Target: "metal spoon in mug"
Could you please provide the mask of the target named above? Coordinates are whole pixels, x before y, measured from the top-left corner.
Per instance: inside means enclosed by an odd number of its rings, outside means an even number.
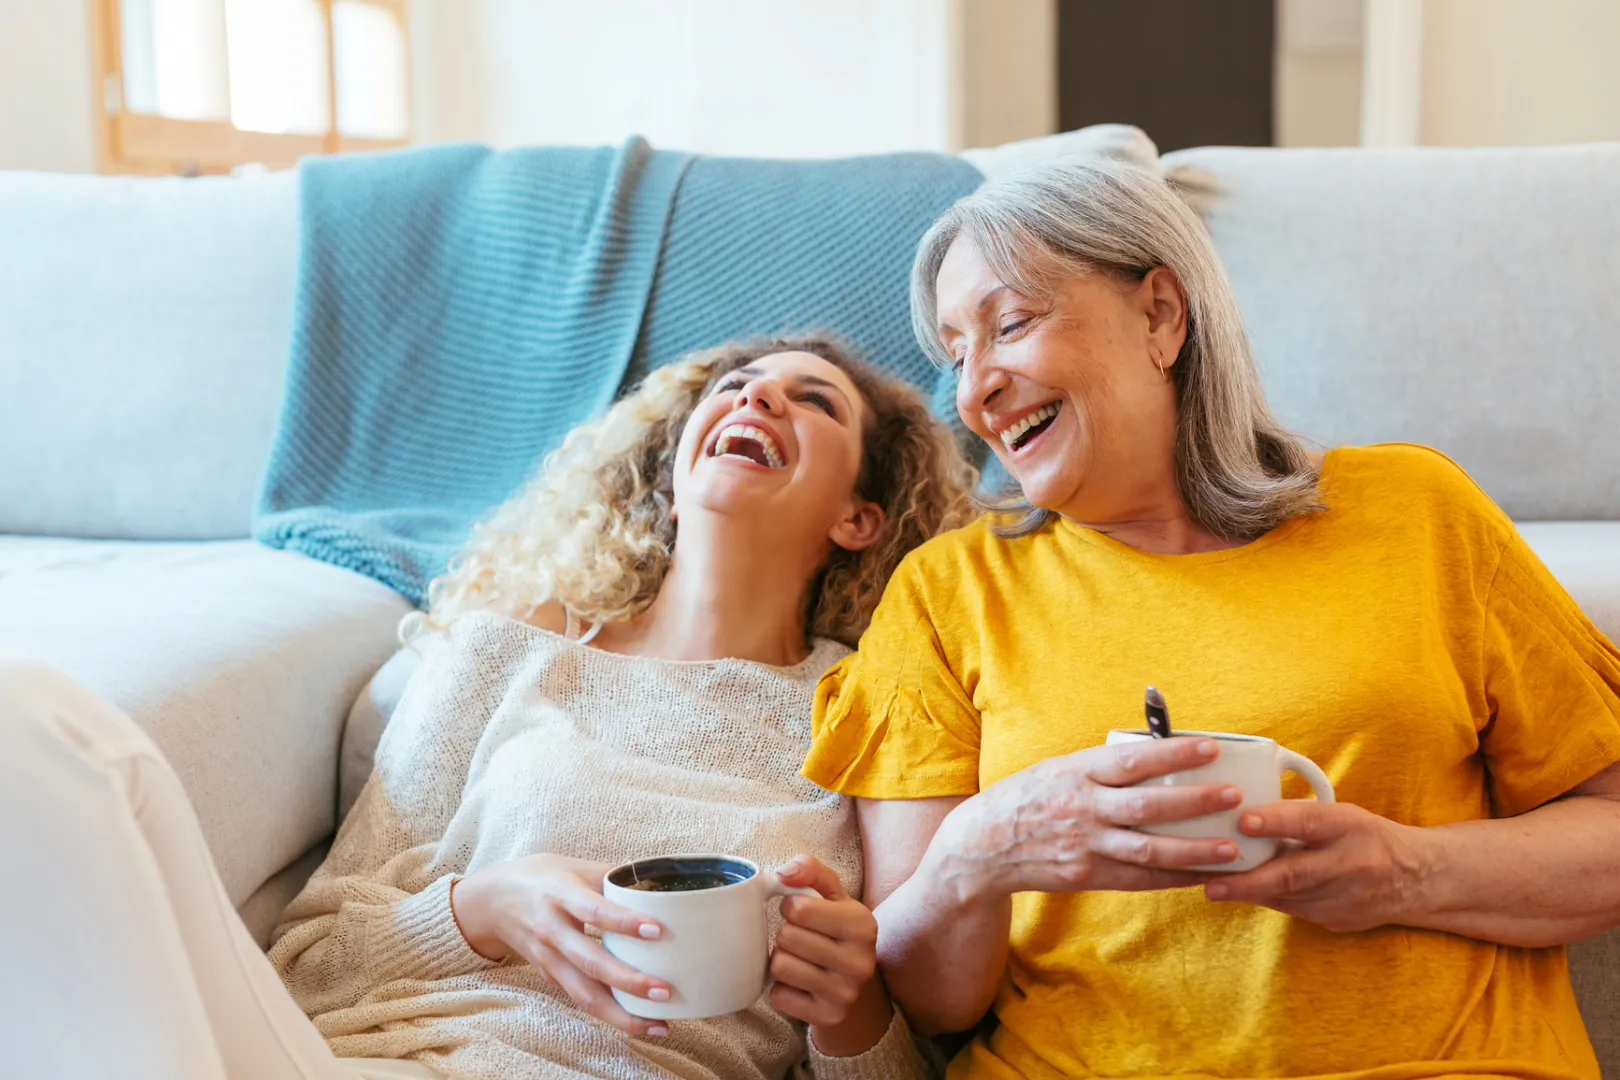
[[[1167,706],[1163,696],[1157,688],[1150,686],[1146,690],[1145,712],[1150,735],[1155,739],[1168,738],[1172,733]]]

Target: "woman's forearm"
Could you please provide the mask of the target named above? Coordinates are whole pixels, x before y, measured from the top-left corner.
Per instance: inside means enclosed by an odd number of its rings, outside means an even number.
[[[878,960],[891,996],[901,1005],[917,1034],[930,1035],[969,1030],[992,1006],[1007,964],[1012,901],[1009,893],[984,889],[951,868],[954,832],[948,824],[937,833],[917,871],[875,909],[879,925]]]
[[[1426,869],[1410,913],[1399,921],[1413,926],[1450,932],[1512,946],[1543,947],[1574,943],[1620,927],[1620,801],[1611,796],[1571,796],[1517,817],[1459,823],[1419,831]]]

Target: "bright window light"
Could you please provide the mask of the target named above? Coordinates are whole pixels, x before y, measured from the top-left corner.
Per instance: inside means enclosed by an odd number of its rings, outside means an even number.
[[[130,112],[186,120],[226,120],[230,115],[225,58],[226,30],[224,0],[124,0],[121,6],[121,32],[125,106]]]
[[[401,139],[408,134],[407,112],[406,43],[401,23],[385,9],[355,0],[336,0],[333,6],[334,55],[337,80],[338,133],[347,137]]]

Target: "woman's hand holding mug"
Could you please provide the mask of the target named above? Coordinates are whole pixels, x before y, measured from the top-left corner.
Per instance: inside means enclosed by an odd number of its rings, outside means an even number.
[[[800,855],[775,871],[785,885],[813,889],[819,896],[794,895],[782,901],[784,924],[778,933],[770,963],[770,973],[775,982],[770,991],[770,1002],[783,1013],[817,1027],[844,1024],[862,1003],[863,993],[875,984],[878,928],[876,918],[864,904],[847,894],[836,872],[811,856]],[[876,1036],[886,1030],[889,1017],[885,994],[874,995],[882,1013]],[[824,1051],[832,1052],[823,1039],[817,1039]]]
[[[1208,765],[1220,755],[1217,741],[1205,738],[1170,738],[1096,747],[1039,762],[1004,779],[963,802],[946,817],[925,857],[931,876],[963,901],[1026,891],[1060,893],[1099,890],[1142,890],[1190,886],[1205,879],[1187,868],[1230,862],[1239,855],[1237,844],[1226,838],[1182,838],[1139,832],[1137,827],[1186,820],[1233,809],[1242,802],[1242,790],[1233,785],[1134,786],[1163,776]]]
[[[668,1035],[667,1024],[632,1016],[613,998],[612,988],[649,1001],[669,1001],[671,990],[667,983],[643,974],[609,954],[600,942],[585,932],[587,925],[645,939],[657,939],[663,930],[655,920],[604,899],[601,882],[610,865],[541,853],[486,868],[457,881],[450,894],[453,914],[470,947],[489,960],[501,960],[516,953],[564,990],[583,1010],[630,1034],[643,1037]]]

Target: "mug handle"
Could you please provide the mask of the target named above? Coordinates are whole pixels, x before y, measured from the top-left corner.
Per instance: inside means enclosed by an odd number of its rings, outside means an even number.
[[[1333,785],[1321,768],[1312,760],[1291,750],[1279,747],[1278,762],[1280,773],[1294,772],[1307,781],[1319,802],[1332,803],[1336,801]]]
[[[816,890],[806,887],[791,887],[784,884],[774,870],[766,872],[766,880],[765,884],[767,897],[807,896],[819,898],[820,894]]]

